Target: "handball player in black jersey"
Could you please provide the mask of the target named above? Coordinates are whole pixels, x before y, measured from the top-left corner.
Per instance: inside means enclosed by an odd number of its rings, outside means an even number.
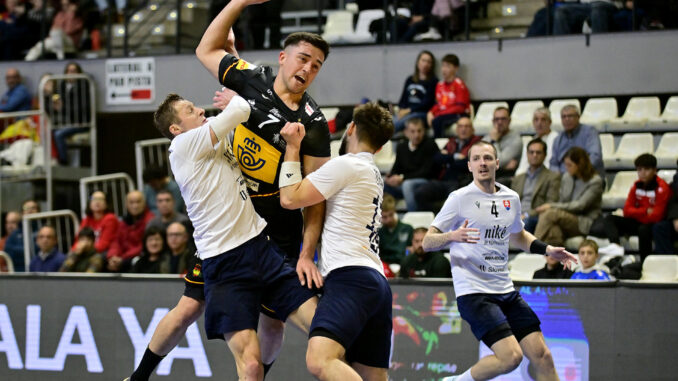
[[[285,41],[283,50],[279,55],[279,73],[275,75],[270,67],[257,66],[239,58],[234,46],[234,37],[231,27],[243,9],[248,5],[263,2],[259,0],[236,0],[230,2],[208,27],[196,51],[199,60],[226,87],[236,92],[250,103],[251,111],[248,121],[237,127],[234,133],[232,146],[246,180],[250,197],[258,214],[268,222],[265,231],[296,265],[301,285],[322,287],[322,278],[312,260],[324,219],[324,203],[304,209],[303,218],[300,210],[289,211],[280,207],[278,177],[285,150],[285,141],[278,133],[287,122],[298,122],[304,124],[307,133],[301,148],[303,175],[311,173],[329,160],[330,152],[329,144],[330,138],[327,122],[316,103],[306,92],[329,53],[329,46],[320,36],[310,33],[292,33]],[[190,325],[204,313],[204,297],[201,264],[199,260],[185,278],[185,291],[177,306],[161,320],[139,365],[130,380],[147,380],[164,356],[176,346]],[[262,313],[257,333],[261,344],[261,358],[266,373],[277,356],[282,345],[284,323],[276,318],[275,312],[262,305]],[[229,97],[227,92],[220,97]]]

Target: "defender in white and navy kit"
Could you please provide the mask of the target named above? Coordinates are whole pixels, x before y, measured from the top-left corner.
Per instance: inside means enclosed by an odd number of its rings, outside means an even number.
[[[359,107],[354,114],[354,121],[347,130],[344,142],[349,153],[333,159],[301,181],[299,149],[304,133],[303,125],[296,123],[286,125],[281,132],[287,143],[287,148],[280,178],[281,206],[291,209],[302,207],[326,200],[326,214],[322,236],[323,243],[319,257],[319,268],[324,280],[324,291],[311,324],[307,354],[307,367],[315,377],[322,379],[352,379],[359,375],[368,380],[386,380],[389,365],[392,330],[391,308],[392,296],[379,256],[378,229],[380,225],[381,207],[383,196],[383,181],[372,154],[387,141],[393,132],[392,120],[388,112],[373,103]]]
[[[562,261],[566,266],[575,260],[573,255],[561,248],[553,247],[538,240],[525,230],[521,217],[521,207],[518,195],[507,187],[495,182],[495,174],[499,164],[495,148],[487,142],[478,142],[469,149],[469,168],[475,180],[469,185],[451,193],[431,225],[423,243],[424,249],[428,251],[449,247],[450,251],[454,287],[460,314],[469,324],[475,336],[493,350],[494,354],[483,358],[471,368],[454,379],[459,380],[486,380],[511,371],[521,363],[523,353],[527,356],[537,373],[537,379],[558,380],[551,355],[544,341],[538,317],[514,288],[507,269],[509,240],[523,250],[552,256]]]
[[[235,95],[224,111],[214,118],[205,119],[203,110],[174,94],[170,94],[156,112],[156,122],[159,130],[172,141],[169,148],[169,162],[187,206],[187,213],[195,228],[194,239],[202,262],[202,270],[205,281],[205,328],[208,338],[226,339],[235,357],[239,376],[243,378],[260,374],[262,369],[252,371],[252,366],[245,362],[260,355],[256,331],[258,324],[261,303],[272,306],[283,321],[303,305],[312,310],[316,304],[313,293],[301,285],[295,272],[286,262],[284,253],[262,232],[267,223],[257,215],[247,192],[246,184],[226,136],[239,124],[249,117],[250,107],[247,101]]]

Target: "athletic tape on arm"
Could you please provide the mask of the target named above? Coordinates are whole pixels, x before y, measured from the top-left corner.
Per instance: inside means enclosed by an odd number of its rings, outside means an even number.
[[[301,168],[301,162],[296,162],[286,161],[282,163],[281,168],[279,179],[279,189],[287,186],[293,185],[302,181]]]
[[[211,122],[210,125],[215,134],[220,141],[226,137],[230,131],[234,130],[240,123],[244,122],[249,118],[250,112],[250,105],[246,100],[239,96],[234,96],[223,111],[216,116]]]

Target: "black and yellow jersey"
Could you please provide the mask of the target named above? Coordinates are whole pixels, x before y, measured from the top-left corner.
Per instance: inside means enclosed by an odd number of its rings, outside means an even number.
[[[296,111],[289,109],[273,90],[275,76],[271,67],[255,65],[227,53],[221,62],[219,69],[219,80],[226,87],[234,91],[250,103],[251,111],[249,119],[235,129],[232,147],[248,186],[248,190],[257,213],[270,224],[293,225],[287,227],[269,226],[269,234],[282,247],[280,235],[291,234],[298,237],[300,245],[302,224],[300,212],[296,211],[292,214],[280,206],[278,179],[285,152],[286,143],[279,132],[287,122],[298,122],[304,125],[306,133],[301,145],[300,156],[330,157],[330,136],[327,122],[314,100],[305,92]]]

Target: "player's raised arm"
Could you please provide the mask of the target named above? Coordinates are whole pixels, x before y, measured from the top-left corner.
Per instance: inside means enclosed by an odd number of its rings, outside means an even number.
[[[209,26],[205,32],[196,50],[196,56],[214,77],[218,76],[219,65],[222,59],[227,53],[236,52],[229,45],[229,37],[231,28],[245,7],[249,5],[262,3],[268,0],[231,0],[227,6],[222,10]]]
[[[296,209],[316,204],[325,200],[324,196],[315,187],[308,179],[302,179],[299,153],[301,141],[305,135],[305,130],[303,125],[299,123],[288,123],[282,128],[280,133],[286,142],[286,149],[283,163],[281,169],[279,180],[280,194],[280,202],[282,207],[288,209]]]
[[[555,259],[560,261],[566,268],[571,268],[578,262],[575,256],[562,247],[555,247],[539,240],[535,236],[523,229],[521,232],[512,234],[510,236],[510,240],[511,244],[526,252],[537,254],[541,254],[550,256]]]

